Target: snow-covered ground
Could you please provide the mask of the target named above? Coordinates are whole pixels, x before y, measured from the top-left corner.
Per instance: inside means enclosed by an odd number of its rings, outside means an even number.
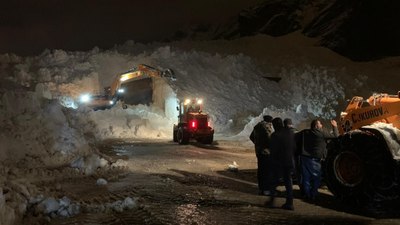
[[[269,114],[275,117],[292,118],[296,126],[301,129],[308,125],[308,121],[317,116],[325,119],[336,118],[346,99],[359,92],[363,94],[387,90],[378,90],[385,84],[376,82],[394,72],[393,66],[398,64],[397,58],[374,64],[354,64],[327,50],[307,46],[302,49],[292,43],[298,36],[293,36],[274,39],[266,36],[262,37],[254,37],[254,43],[265,43],[259,48],[239,44],[235,41],[200,43],[192,43],[193,49],[188,48],[188,43],[181,43],[142,45],[131,41],[109,50],[101,50],[97,48],[87,52],[68,52],[61,50],[47,50],[35,57],[21,57],[11,54],[0,55],[0,161],[0,174],[0,188],[5,181],[1,174],[6,174],[18,163],[19,167],[32,168],[73,163],[96,152],[95,144],[103,139],[112,138],[129,138],[172,139],[172,128],[177,119],[176,100],[188,97],[204,97],[204,109],[210,114],[212,123],[216,131],[216,140],[224,138],[242,140],[249,145],[248,137],[254,125],[261,120],[263,114]],[[76,101],[82,93],[99,93],[104,87],[109,85],[116,74],[127,70],[142,63],[161,69],[170,68],[174,70],[177,78],[158,98],[165,98],[165,107],[140,105],[132,106],[124,110],[119,104],[108,110],[93,111],[84,107],[76,107]],[[0,189],[0,224],[6,224],[13,219],[1,215],[21,214],[24,210],[16,211],[8,206]],[[383,75],[374,79],[368,71],[380,71]],[[279,83],[264,78],[264,76],[282,77]],[[246,38],[241,41],[250,46],[252,38]],[[281,42],[290,42],[293,46],[284,45],[280,48]],[[99,158],[93,165],[103,166]],[[387,82],[391,89],[393,82]],[[11,202],[21,200],[14,198]],[[202,45],[208,47],[201,50]]]

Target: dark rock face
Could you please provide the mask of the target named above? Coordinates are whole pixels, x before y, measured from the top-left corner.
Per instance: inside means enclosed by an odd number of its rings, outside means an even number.
[[[388,56],[393,56],[400,55],[400,1],[390,0],[372,1],[374,0],[336,0],[331,3],[315,17],[313,21],[304,28],[303,33],[309,37],[321,37],[321,45],[329,48],[351,59],[363,61],[381,58]]]
[[[208,34],[200,36],[198,31],[192,32],[185,36],[189,38],[198,37],[213,39],[232,39],[259,34],[265,34],[273,36],[281,36],[299,30],[306,36],[319,38],[321,46],[324,46],[344,56],[357,61],[365,61],[377,59],[389,56],[396,56],[400,55],[400,1],[396,0],[280,0],[267,0],[251,8],[244,10],[228,24],[219,25],[218,27],[209,27],[200,31]]]
[[[231,39],[245,36],[249,36],[259,34],[267,34],[273,36],[281,36],[297,30],[301,28],[299,15],[301,3],[304,1],[294,0],[289,0],[285,1],[281,0],[272,0],[270,1],[265,1],[264,3],[242,11],[238,16],[234,22],[229,25],[224,26],[224,30],[220,28],[220,32],[215,35],[214,39],[222,38],[227,39]]]
[[[250,10],[243,11],[239,16],[238,20],[239,24],[240,35],[243,36],[253,35],[257,33],[267,34],[273,36],[280,36],[294,31],[300,29],[299,18],[295,11],[300,10],[299,5],[297,1],[270,1],[272,2],[267,2],[261,7],[256,7]]]

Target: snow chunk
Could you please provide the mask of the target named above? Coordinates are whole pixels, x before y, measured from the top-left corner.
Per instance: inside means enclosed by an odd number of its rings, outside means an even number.
[[[103,178],[99,178],[96,182],[96,185],[100,185],[99,186],[103,185],[107,185],[108,182],[104,179]]]
[[[95,154],[92,154],[92,155],[80,157],[72,162],[71,165],[72,168],[77,168],[83,170],[85,174],[89,175],[94,173],[97,168],[100,168],[106,166],[108,163],[108,161],[103,158],[102,158]]]
[[[48,197],[38,205],[37,210],[45,214],[49,214],[53,212],[57,212],[59,210],[60,206],[59,201],[58,201],[52,197]]]
[[[228,170],[233,172],[237,172],[238,170],[239,165],[235,162],[237,161],[233,161],[233,163],[229,165],[228,166]]]

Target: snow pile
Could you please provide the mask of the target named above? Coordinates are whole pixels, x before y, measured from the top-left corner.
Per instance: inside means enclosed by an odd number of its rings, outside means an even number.
[[[337,108],[352,88],[371,91],[376,84],[363,73],[351,73],[345,68],[335,68],[335,57],[329,56],[331,67],[317,65],[307,59],[298,59],[295,55],[280,57],[274,57],[279,48],[272,54],[271,61],[262,62],[262,69],[254,59],[241,53],[227,55],[193,50],[183,50],[168,46],[135,44],[133,41],[109,50],[101,50],[97,48],[87,52],[68,52],[61,50],[45,51],[39,56],[22,58],[11,54],[0,55],[0,139],[0,163],[8,163],[0,166],[1,175],[12,174],[12,180],[21,175],[17,168],[35,169],[39,167],[69,165],[82,171],[86,174],[92,174],[99,168],[104,167],[108,162],[95,154],[95,145],[104,138],[131,138],[172,139],[172,128],[177,119],[176,104],[178,99],[190,97],[204,97],[204,109],[211,115],[211,122],[219,137],[250,141],[248,137],[255,124],[261,120],[263,115],[268,114],[274,117],[291,118],[296,126],[316,116],[328,119],[336,116]],[[162,70],[169,68],[175,71],[177,80],[154,91],[159,104],[130,106],[126,111],[118,104],[109,110],[95,111],[85,107],[77,107],[76,99],[83,93],[100,94],[105,86],[109,86],[116,75],[141,63],[150,65]],[[0,179],[0,187],[7,187],[7,195],[0,191],[0,224],[9,224],[26,210],[26,199],[34,192],[25,190],[29,185],[5,185],[6,179],[4,175]],[[51,214],[57,211],[57,215],[66,215],[68,203],[54,199],[48,199],[39,207],[44,213]],[[88,206],[89,211],[119,210],[135,207],[135,201],[130,198],[103,206]],[[266,79],[267,76],[282,78],[279,83]],[[269,63],[273,64],[285,57],[285,63],[265,66]],[[270,48],[261,53],[267,56],[274,48]],[[111,168],[124,163],[116,161]],[[297,64],[286,63],[291,61],[302,62]],[[394,63],[383,66],[393,68]],[[375,71],[379,71],[379,67],[374,67]],[[313,55],[319,59],[320,55]]]
[[[69,198],[65,196],[59,199],[56,199],[52,197],[45,197],[41,195],[30,199],[29,202],[29,208],[35,209],[34,210],[35,215],[42,214],[51,218],[62,217],[71,217],[77,215],[83,211],[86,212],[96,213],[113,211],[118,212],[122,212],[125,210],[130,210],[134,209],[138,207],[138,199],[136,198],[127,197],[122,200],[118,200],[114,202],[110,202],[102,204],[85,204],[73,203]]]
[[[37,92],[23,91],[7,91],[1,97],[0,106],[1,116],[0,125],[2,128],[0,132],[0,160],[8,160],[17,161],[29,155],[43,157],[43,160],[52,155],[66,155],[83,151],[88,150],[88,144],[84,137],[82,130],[74,127],[76,120],[72,114],[67,110],[56,100],[51,100],[39,97]]]
[[[15,169],[1,171],[0,176],[0,224],[13,224],[17,223],[22,216],[26,213],[29,207],[29,203],[28,199],[30,199],[32,195],[36,193],[37,191],[36,187],[23,179],[15,179],[17,174],[20,175]],[[6,166],[1,168],[7,168]]]
[[[99,111],[95,111],[89,110],[86,115],[88,119],[96,123],[98,131],[96,135],[98,135],[100,139],[111,138],[130,138],[134,137],[141,138],[170,138],[171,136],[173,124],[177,122],[175,118],[166,117],[160,109],[156,107],[143,105],[131,106],[127,109],[123,110],[121,106],[118,104],[109,110]]]
[[[9,64],[15,72],[8,75],[17,83],[27,86],[31,86],[36,83],[40,83],[47,94],[62,100],[63,104],[67,106],[73,106],[76,99],[83,93],[100,93],[103,88],[110,85],[115,75],[141,63],[152,65],[161,69],[172,68],[176,73],[177,81],[171,84],[171,89],[167,95],[154,97],[169,98],[170,103],[188,97],[204,97],[205,109],[212,117],[212,122],[216,129],[217,133],[238,133],[248,121],[248,116],[259,115],[265,107],[294,111],[300,104],[313,115],[327,118],[334,117],[338,99],[344,99],[344,92],[334,73],[322,67],[305,66],[301,68],[283,68],[279,74],[272,75],[282,77],[282,82],[278,84],[264,78],[266,72],[260,70],[251,58],[242,54],[225,56],[195,51],[184,51],[171,48],[167,46],[157,48],[150,52],[138,52],[131,42],[112,50],[104,51],[97,49],[87,52],[67,52],[60,50],[46,51],[39,56],[25,59],[9,57]],[[131,107],[132,110],[123,111],[119,107],[115,107],[112,112],[102,111],[91,113],[90,117],[100,129],[101,137],[126,137],[171,138],[172,124],[177,121],[175,105],[172,104],[163,109],[152,106]],[[136,48],[144,48],[140,45]]]
[[[118,212],[122,212],[125,210],[131,210],[138,207],[138,199],[136,198],[127,197],[123,200],[118,200],[114,202],[102,204],[101,205],[95,204],[83,204],[82,207],[83,211],[88,212],[95,213],[106,212],[113,212],[111,211]]]
[[[43,198],[45,197],[41,195],[34,198],[31,198],[29,202],[30,206],[30,208],[34,208],[35,213],[36,215],[41,214],[48,216],[51,218],[62,217],[70,217],[76,215],[80,213],[80,206],[79,204],[71,203],[71,201],[68,197],[64,196],[63,198],[59,199],[58,200],[52,197]]]
[[[77,168],[83,171],[85,175],[90,175],[92,174],[99,168],[105,167],[108,163],[108,161],[102,158],[95,154],[91,154],[87,156],[82,156],[72,162],[70,166],[73,168]]]

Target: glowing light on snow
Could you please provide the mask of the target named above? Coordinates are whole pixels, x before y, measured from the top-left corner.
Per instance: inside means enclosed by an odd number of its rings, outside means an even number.
[[[91,98],[92,97],[88,94],[83,94],[82,96],[81,94],[80,101],[80,102],[85,103],[89,102]]]

